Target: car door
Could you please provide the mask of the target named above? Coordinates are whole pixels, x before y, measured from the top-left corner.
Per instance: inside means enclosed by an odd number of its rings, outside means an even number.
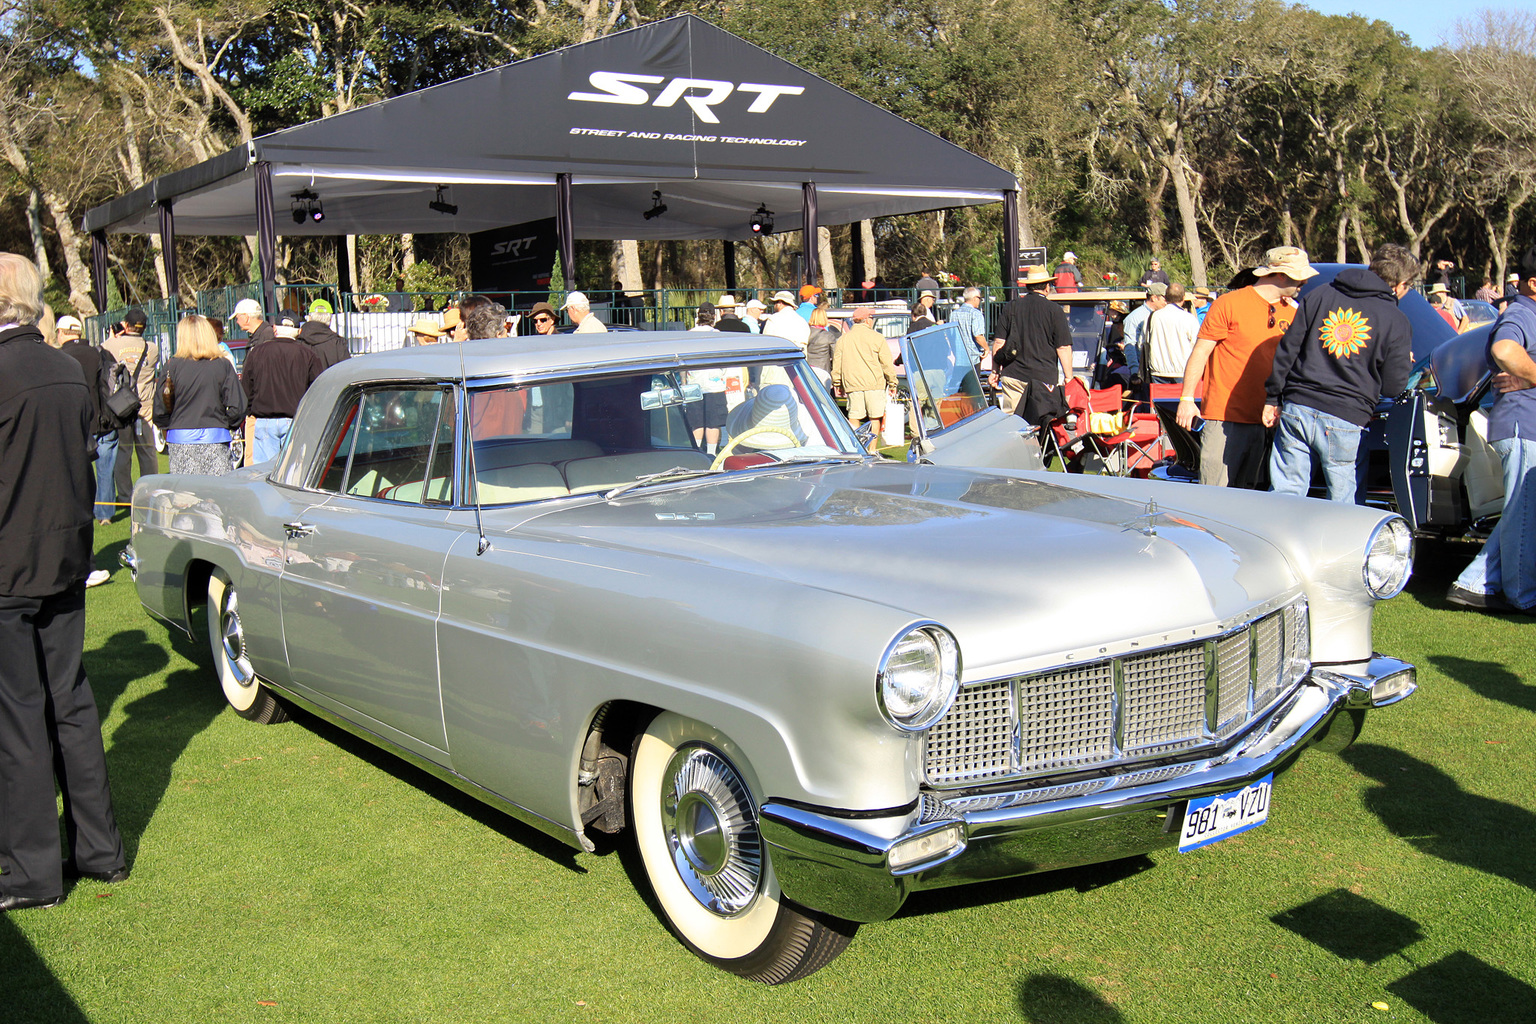
[[[1388,411],[1385,429],[1394,499],[1398,512],[1405,518],[1412,529],[1418,530],[1428,525],[1430,516],[1430,477],[1429,454],[1425,423],[1426,397],[1424,391],[1414,390],[1406,394]]]
[[[1044,469],[1038,441],[1025,422],[985,402],[978,374],[970,353],[974,348],[957,325],[943,324],[901,338],[901,357],[907,372],[909,411],[915,436],[911,460],[943,465],[1006,469]]]
[[[385,386],[361,389],[344,401],[321,451],[328,454],[309,481],[327,496],[285,526],[288,547],[279,591],[292,685],[349,718],[424,756],[443,762],[446,749],[437,667],[436,625],[441,603],[443,565],[450,546],[463,529],[450,524],[457,401],[452,387]]]

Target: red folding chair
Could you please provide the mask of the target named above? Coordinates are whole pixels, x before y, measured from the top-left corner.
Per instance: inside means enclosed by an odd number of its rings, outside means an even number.
[[[1090,401],[1088,389],[1081,379],[1074,376],[1065,382],[1064,396],[1067,407],[1066,415],[1047,424],[1042,433],[1042,454],[1049,468],[1052,453],[1056,456],[1064,472],[1083,472],[1082,459],[1088,445]]]

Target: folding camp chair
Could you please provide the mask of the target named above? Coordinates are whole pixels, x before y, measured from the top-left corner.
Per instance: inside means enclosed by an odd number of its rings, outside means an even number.
[[[1063,472],[1083,472],[1082,459],[1088,445],[1090,402],[1088,389],[1081,379],[1074,376],[1066,381],[1063,391],[1068,413],[1058,419],[1047,423],[1041,433],[1042,456],[1048,468],[1052,454],[1059,460]]]

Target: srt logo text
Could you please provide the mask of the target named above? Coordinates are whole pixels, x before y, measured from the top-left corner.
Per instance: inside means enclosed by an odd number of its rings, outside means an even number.
[[[573,91],[568,95],[569,100],[630,105],[650,104],[657,107],[672,107],[680,99],[690,107],[701,121],[713,124],[720,123],[712,108],[736,92],[757,94],[746,112],[763,113],[768,111],[778,97],[802,95],[805,87],[751,83],[734,83],[726,81],[676,77],[669,81],[662,76],[596,71],[588,77],[594,92]],[[652,102],[651,92],[641,86],[660,84],[667,82]]]

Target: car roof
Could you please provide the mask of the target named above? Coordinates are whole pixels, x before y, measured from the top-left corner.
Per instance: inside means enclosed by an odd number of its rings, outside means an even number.
[[[727,332],[671,331],[646,331],[510,337],[457,343],[447,342],[375,352],[342,361],[326,372],[327,384],[344,387],[352,383],[383,379],[417,378],[470,380],[545,374],[568,370],[591,372],[639,366],[665,366],[718,358],[747,361],[803,355],[794,343],[776,337]]]

